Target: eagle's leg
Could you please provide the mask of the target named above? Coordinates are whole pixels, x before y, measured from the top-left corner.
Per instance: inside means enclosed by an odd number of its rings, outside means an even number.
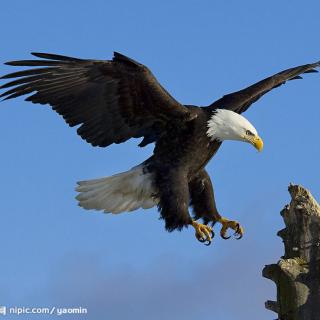
[[[243,237],[244,231],[243,227],[236,221],[232,221],[220,216],[219,217],[216,221],[222,224],[222,227],[220,231],[220,234],[223,239],[229,239],[230,237],[231,236],[226,236],[227,231],[229,228],[235,231],[234,234],[236,237],[236,239],[240,239]]]
[[[197,173],[189,183],[189,189],[191,197],[191,205],[193,209],[196,219],[202,218],[205,224],[211,223],[212,226],[214,226],[216,222],[220,222],[222,226],[220,233],[221,237],[225,239],[231,238],[226,235],[228,228],[235,230],[235,236],[239,239],[243,236],[244,230],[237,221],[232,221],[225,218],[220,215],[216,207],[213,186],[209,176],[206,171],[203,169]]]
[[[199,223],[193,220],[191,223],[195,230],[195,235],[197,239],[201,242],[203,242],[207,245],[210,245],[213,237],[214,237],[214,233],[211,227],[207,225]]]

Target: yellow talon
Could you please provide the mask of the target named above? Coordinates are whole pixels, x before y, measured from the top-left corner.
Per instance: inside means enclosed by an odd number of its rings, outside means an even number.
[[[226,233],[229,228],[235,231],[234,235],[235,235],[237,239],[241,239],[243,237],[244,231],[243,227],[236,221],[232,221],[222,217],[216,221],[220,222],[222,224],[222,228],[221,229],[220,234],[223,239],[229,239],[230,237],[231,236],[226,236]]]
[[[210,245],[213,237],[214,235],[213,231],[211,227],[197,222],[196,221],[192,221],[191,225],[195,228],[195,235],[197,239],[201,242],[205,242],[206,245]]]

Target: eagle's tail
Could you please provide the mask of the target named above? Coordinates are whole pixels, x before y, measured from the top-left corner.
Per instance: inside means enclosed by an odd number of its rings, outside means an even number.
[[[76,189],[79,193],[76,198],[79,202],[79,205],[85,209],[89,209],[102,210],[106,213],[113,213],[115,214],[127,211],[132,211],[141,208],[147,209],[156,205],[158,201],[154,198],[155,192],[152,180],[152,174],[143,172],[143,165],[139,165],[128,171],[111,176],[98,179],[77,182],[79,183]]]

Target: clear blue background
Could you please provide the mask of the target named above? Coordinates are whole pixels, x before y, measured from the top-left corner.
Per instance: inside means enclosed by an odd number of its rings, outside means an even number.
[[[276,291],[272,282],[261,277],[261,270],[265,264],[276,262],[282,253],[282,243],[275,233],[284,226],[279,212],[289,200],[287,189],[289,182],[299,183],[311,189],[319,200],[320,75],[312,74],[299,81],[293,81],[270,93],[254,105],[245,115],[257,128],[265,143],[264,153],[259,154],[249,145],[237,142],[226,142],[208,167],[215,185],[218,207],[224,215],[241,221],[247,231],[242,241],[216,239],[209,248],[196,241],[190,228],[181,232],[167,233],[155,209],[114,216],[85,211],[76,205],[74,188],[76,181],[114,174],[125,170],[141,162],[151,154],[152,147],[137,149],[138,140],[104,149],[94,148],[84,142],[48,107],[26,103],[21,98],[0,104],[0,156],[1,226],[0,305],[15,306],[29,306],[88,307],[88,316],[61,316],[60,319],[147,319],[222,320],[273,319],[276,315],[264,309],[264,300],[275,298]],[[180,101],[187,104],[206,105],[226,93],[240,89],[282,69],[319,60],[320,1],[273,0],[267,1],[111,1],[11,1],[2,1],[0,13],[1,35],[0,61],[29,58],[30,51],[51,52],[87,58],[110,59],[115,49],[149,66],[162,84]],[[1,65],[1,73],[13,72],[13,68]],[[9,316],[13,319],[32,319],[36,316]]]

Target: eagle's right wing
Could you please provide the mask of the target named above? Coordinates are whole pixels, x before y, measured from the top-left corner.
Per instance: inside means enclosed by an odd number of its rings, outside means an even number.
[[[18,78],[1,86],[0,89],[10,88],[0,95],[5,100],[28,94],[33,94],[25,99],[34,103],[47,104],[51,105],[53,109],[60,114],[71,127],[80,125],[77,131],[80,136],[94,146],[105,147],[113,143],[121,143],[133,137],[144,137],[142,145],[155,141],[170,124],[176,125],[181,121],[185,121],[191,118],[189,110],[174,99],[158,82],[146,66],[118,53],[114,54],[113,60],[89,60],[44,53],[33,53],[33,55],[44,60],[27,60],[7,62],[8,65],[15,66],[40,67],[16,72],[2,76],[1,79]]]

